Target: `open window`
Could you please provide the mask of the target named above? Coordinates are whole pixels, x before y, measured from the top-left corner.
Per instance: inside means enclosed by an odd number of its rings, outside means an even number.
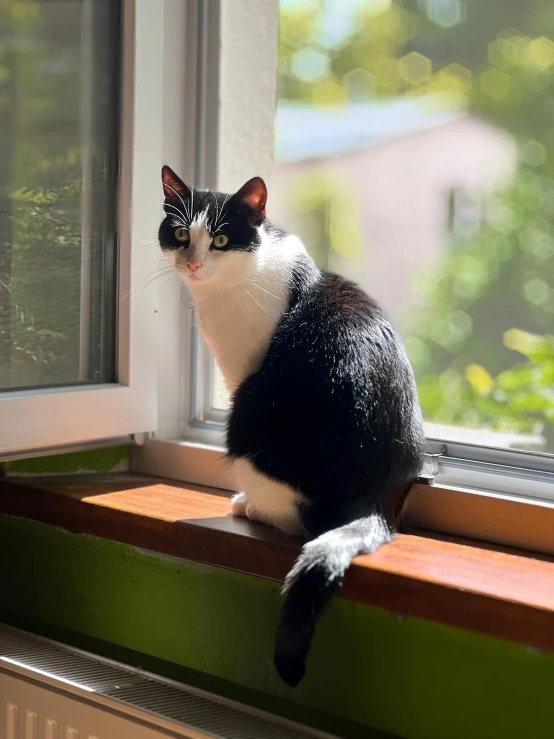
[[[0,454],[9,457],[123,439],[156,429],[155,306],[150,295],[135,304],[133,300],[156,258],[145,244],[159,213],[158,175],[162,141],[161,117],[163,72],[162,52],[163,14],[150,3],[105,0],[45,1],[7,5],[0,11],[0,24],[3,37],[0,128],[1,163],[0,326]]]

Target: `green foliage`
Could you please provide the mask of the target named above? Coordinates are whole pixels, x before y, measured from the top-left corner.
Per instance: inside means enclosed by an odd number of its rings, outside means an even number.
[[[90,352],[88,380],[102,380],[104,342],[102,338],[105,288],[102,282],[107,256],[102,239],[111,213],[107,147],[111,145],[108,111],[112,114],[110,104],[111,44],[105,33],[113,10],[108,2],[95,6],[90,31],[95,52],[94,69],[86,71],[82,54],[83,3],[43,3],[9,0],[0,11],[0,213],[0,387],[71,384],[81,379],[81,342]],[[83,301],[90,321],[83,338],[81,320],[82,261],[85,256],[91,276],[90,300]],[[88,112],[83,95],[92,95],[96,106]],[[91,168],[85,183],[83,179],[83,162],[85,157]],[[83,223],[83,208],[94,215],[92,223]],[[83,90],[84,72],[88,72],[90,88]],[[103,30],[102,46],[96,36]],[[83,140],[84,121],[88,132]]]
[[[81,249],[79,182],[75,181],[58,189],[21,190],[14,193],[11,217],[13,238],[12,267],[12,291],[11,374],[13,384],[32,385],[75,381],[79,371],[80,295]]]
[[[552,339],[548,336],[554,324],[554,128],[551,121],[554,104],[554,6],[541,0],[505,4],[501,0],[437,3],[430,0],[395,0],[391,3],[368,2],[353,6],[349,25],[342,35],[329,34],[329,19],[333,5],[315,1],[281,13],[281,34],[279,87],[281,99],[292,99],[316,106],[359,100],[381,101],[401,95],[449,94],[478,116],[511,133],[519,150],[517,172],[500,193],[486,198],[482,222],[477,230],[452,234],[439,263],[427,268],[415,288],[420,295],[406,325],[407,346],[415,368],[425,418],[437,422],[545,435],[550,449],[554,449],[552,398]],[[528,355],[525,363],[501,337],[510,335],[514,325],[545,350]],[[319,58],[320,75],[311,77],[298,53],[308,48],[326,57],[325,65]]]
[[[329,268],[329,249],[341,256],[351,258],[363,251],[363,241],[359,227],[360,209],[358,200],[349,181],[336,176],[329,176],[324,173],[308,171],[295,180],[289,196],[291,207],[297,209],[306,225],[305,232],[309,236],[305,241],[306,247],[319,268],[324,270]]]
[[[554,206],[554,182],[527,166],[521,166],[514,184],[488,202],[480,230],[469,236],[456,234],[435,267],[426,269],[416,289],[423,295],[423,304],[411,320],[408,343],[417,373],[422,376],[431,369],[462,368],[472,361],[491,363],[491,346],[498,342],[498,336],[516,324],[529,329],[552,326],[554,319],[554,226],[548,209]],[[493,356],[494,372],[512,361],[512,356],[505,350]]]
[[[535,336],[533,341],[545,351],[529,353],[498,338],[509,336],[511,327],[518,326],[529,336],[539,330],[550,331],[554,322],[554,183],[542,170],[521,162],[514,183],[488,201],[480,229],[472,235],[456,234],[435,267],[426,270],[419,287],[423,303],[411,318],[407,346],[415,368],[423,411],[427,419],[440,423],[541,435],[546,439],[547,449],[554,449],[554,421],[552,393],[552,338]],[[489,392],[480,392],[476,379],[479,375],[475,368],[484,366],[496,376]],[[529,361],[523,365],[514,357],[513,348],[527,356]]]
[[[280,17],[279,61],[279,99],[307,101],[317,105],[342,104],[349,100],[363,100],[376,94],[385,95],[395,94],[405,88],[408,83],[399,72],[397,61],[398,51],[407,40],[413,31],[414,16],[403,9],[399,3],[388,5],[361,4],[352,11],[351,28],[345,35],[334,38],[325,22],[326,11],[331,6],[316,2],[293,9],[281,10]],[[308,64],[304,73],[301,55],[307,52],[318,54],[328,69],[328,74],[317,75],[317,68],[311,71]]]
[[[419,383],[420,398],[425,414],[436,422],[466,427],[485,428],[497,431],[542,435],[546,434],[551,441],[551,428],[549,424],[554,424],[554,336],[538,336],[514,328],[504,334],[504,344],[507,348],[524,356],[527,361],[519,361],[493,378],[481,364],[469,364],[462,373],[449,368],[443,374],[427,374]]]

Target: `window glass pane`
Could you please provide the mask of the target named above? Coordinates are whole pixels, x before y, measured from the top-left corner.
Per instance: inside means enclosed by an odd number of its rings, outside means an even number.
[[[214,361],[213,363],[212,384],[213,389],[212,408],[219,410],[229,410],[231,403],[230,396],[225,383],[222,372]]]
[[[278,224],[300,234],[319,266],[352,278],[381,303],[403,336],[415,369],[428,435],[489,445],[554,452],[554,86],[554,6],[541,0],[374,0],[281,0],[277,113],[275,121],[275,163],[269,187],[268,213]]]
[[[114,381],[115,250],[116,140],[118,117],[119,2],[112,0],[43,0],[38,2],[6,1],[0,6],[0,389]]]

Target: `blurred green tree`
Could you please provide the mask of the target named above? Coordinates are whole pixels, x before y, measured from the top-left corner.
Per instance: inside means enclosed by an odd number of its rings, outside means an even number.
[[[526,356],[528,362],[521,364],[521,348],[500,339],[513,329],[551,347],[551,338],[537,336],[554,326],[554,130],[551,122],[554,109],[554,5],[541,0],[507,3],[502,0],[393,0],[392,4],[373,0],[353,6],[350,23],[338,35],[329,32],[333,4],[320,1],[281,10],[279,98],[314,105],[342,105],[351,100],[385,100],[393,96],[447,93],[472,112],[508,131],[517,141],[519,156],[514,181],[486,201],[481,227],[471,235],[454,233],[440,262],[425,272],[420,283],[421,302],[406,327],[408,349],[415,367],[424,414],[430,420],[467,426],[543,433],[554,450],[552,407],[548,389],[552,357],[546,352]],[[487,394],[476,390],[476,377],[488,376],[492,384]],[[532,379],[535,384],[526,395],[517,383]]]
[[[554,447],[554,335],[538,336],[512,328],[504,334],[503,345],[524,356],[527,361],[519,361],[493,378],[482,365],[474,363],[467,366],[463,374],[451,368],[440,375],[428,374],[421,378],[418,385],[421,400],[428,416],[435,422],[450,425],[485,428],[497,431],[537,435],[543,437],[549,450]]]
[[[104,0],[95,3],[91,22],[84,24],[84,3],[78,0],[69,4],[8,0],[0,8],[0,148],[5,153],[0,162],[0,344],[0,388],[73,383],[80,378],[82,270],[84,258],[92,276],[89,336],[91,379],[103,379],[104,295],[109,288],[102,265],[109,257],[104,241],[114,209],[109,167],[118,165],[110,160],[113,129],[111,95],[117,81],[113,66],[113,38],[117,33],[117,4]],[[94,223],[83,224],[83,207],[94,213]],[[91,163],[86,182],[83,161]],[[85,239],[90,249],[82,249]]]
[[[303,223],[305,232],[308,236],[305,245],[318,267],[323,270],[330,270],[332,252],[340,256],[350,258],[358,255],[364,248],[362,235],[359,229],[360,212],[358,200],[350,182],[335,175],[330,176],[318,171],[310,171],[303,174],[294,181],[289,196],[290,203],[297,208],[299,217]]]

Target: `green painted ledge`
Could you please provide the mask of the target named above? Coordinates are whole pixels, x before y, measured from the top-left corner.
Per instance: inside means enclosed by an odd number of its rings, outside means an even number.
[[[129,446],[117,446],[85,451],[53,455],[0,463],[0,474],[4,473],[7,476],[45,475],[72,474],[84,472],[104,472],[127,471],[129,462]]]
[[[410,739],[552,739],[554,722],[554,656],[532,652],[525,647],[413,618],[402,619],[382,610],[336,599],[320,622],[309,661],[307,677],[297,689],[289,689],[276,678],[272,663],[273,634],[280,602],[277,584],[270,581],[158,555],[105,540],[68,533],[51,526],[0,515],[0,615],[7,622],[44,633],[99,652],[303,720],[347,736],[375,739],[388,736]]]

